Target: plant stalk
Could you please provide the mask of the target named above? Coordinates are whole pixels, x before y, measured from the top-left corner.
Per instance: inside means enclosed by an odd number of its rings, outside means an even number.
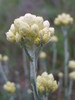
[[[46,64],[46,58],[40,58],[41,68],[42,72],[46,72],[47,71]]]
[[[72,88],[73,84],[73,80],[71,79],[70,78],[69,90],[69,99],[67,100],[71,100]]]
[[[53,55],[52,68],[52,72],[55,72],[56,61],[57,57],[57,52],[56,43],[53,43]]]
[[[67,31],[66,27],[62,27],[62,31],[64,36],[64,79],[65,91],[65,100],[68,100],[68,65],[67,67],[68,64],[69,56],[68,43]]]
[[[2,67],[3,67],[0,61],[0,73],[1,73],[3,78],[6,83],[8,80],[5,74],[5,72],[4,72]]]
[[[33,90],[34,100],[39,100],[37,91],[36,80],[36,67],[37,63],[36,65],[37,60],[36,62],[37,58],[35,54],[35,51],[34,50],[30,50],[29,53],[33,60],[34,61],[30,61],[30,75],[31,85]]]

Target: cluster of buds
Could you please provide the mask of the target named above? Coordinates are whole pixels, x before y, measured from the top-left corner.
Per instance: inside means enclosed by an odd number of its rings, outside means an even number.
[[[70,60],[72,61],[69,61],[69,66],[68,64],[69,68],[74,69],[75,69],[75,61],[74,60]]]
[[[46,53],[42,51],[43,52],[40,52],[39,58],[42,59],[47,57],[47,54]]]
[[[40,77],[40,74],[37,78],[37,82],[36,82],[39,93],[42,93],[40,94],[45,93],[54,92],[58,87],[57,81],[55,80],[54,79],[53,75],[51,74],[49,74],[45,72],[44,71]]]
[[[9,56],[4,55],[3,57],[1,53],[0,55],[0,61],[4,61],[7,62],[9,58],[7,57]]]
[[[59,72],[58,75],[59,78],[62,78],[63,77],[63,73],[61,72]]]
[[[69,77],[74,80],[75,80],[75,71],[69,73]]]
[[[55,17],[54,24],[57,25],[65,25],[72,24],[73,23],[73,19],[70,15],[66,13],[61,13],[63,14],[58,15],[56,19]]]
[[[5,90],[9,93],[13,94],[16,90],[16,87],[14,83],[13,82],[9,82],[9,80],[6,84],[5,83],[3,87],[4,89]]]
[[[35,45],[39,45],[41,43],[45,44],[45,43],[49,42],[54,35],[54,28],[49,26],[51,25],[50,24],[48,20],[43,21],[45,20],[40,16],[36,16],[29,13],[25,14],[25,15],[20,17],[20,18],[15,19],[13,24],[11,26],[9,30],[6,34],[7,40],[13,42],[20,42],[24,40],[24,41],[26,44],[26,45],[30,46]]]

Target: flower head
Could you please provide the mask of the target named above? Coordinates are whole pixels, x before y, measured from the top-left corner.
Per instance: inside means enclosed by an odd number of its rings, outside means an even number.
[[[41,51],[39,57],[42,58],[46,58],[47,54],[46,53],[42,51],[42,53]]]
[[[69,77],[74,80],[75,80],[75,71],[69,73]]]
[[[73,24],[73,19],[70,15],[66,13],[61,13],[63,14],[59,14],[57,17],[56,19],[55,17],[54,24],[57,25],[64,25]]]
[[[47,72],[43,72],[42,75],[37,76],[37,83],[36,81],[38,90],[40,93],[54,92],[58,87],[58,83],[57,85],[56,79],[55,81],[54,78],[52,74],[48,74]]]
[[[7,92],[12,94],[13,93],[16,91],[16,87],[14,83],[13,82],[9,82],[9,81],[5,84],[4,84],[3,88],[5,88],[3,89],[7,91]]]
[[[9,57],[5,55],[4,57],[3,55],[3,61],[7,62],[9,58],[7,58]]]
[[[74,60],[70,60],[72,61],[69,61],[69,66],[68,64],[69,68],[75,69],[75,61]]]
[[[0,61],[4,61],[7,62],[9,58],[7,57],[9,56],[5,55],[3,56],[1,53],[0,55]]]
[[[58,75],[61,79],[63,77],[63,73],[61,72],[59,72]]]
[[[14,20],[14,22],[11,26],[9,30],[6,34],[7,40],[11,42],[19,42],[24,41],[25,44],[31,46],[35,45],[39,45],[41,43],[45,44],[46,43],[50,41],[52,36],[54,35],[54,28],[49,26],[51,25],[50,24],[48,20],[44,21],[44,19],[40,16],[36,16],[29,13],[25,14],[25,15]]]

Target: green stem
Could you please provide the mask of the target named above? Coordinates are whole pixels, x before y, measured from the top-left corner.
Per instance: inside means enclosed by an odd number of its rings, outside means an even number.
[[[0,72],[2,75],[5,82],[9,81],[8,80],[5,74],[5,72],[4,72],[2,67],[3,67],[0,61]]]
[[[31,84],[33,91],[34,98],[35,100],[39,100],[40,99],[38,95],[36,83],[36,67],[37,63],[36,65],[37,60],[36,62],[37,59],[35,55],[35,51],[34,50],[30,50],[29,52],[31,57],[32,57],[33,61],[30,61],[30,76]]]
[[[46,59],[44,58],[42,58],[40,59],[41,67],[42,72],[43,72],[47,71],[46,64]]]
[[[8,61],[4,62],[4,66],[2,67],[4,67],[4,71],[6,75],[6,78],[7,76],[9,80],[9,73],[8,62],[6,62]]]
[[[28,74],[28,71],[27,67],[26,56],[27,58],[24,48],[23,50],[23,64],[25,77],[27,78]]]
[[[48,100],[48,95],[44,95],[42,98],[42,100]]]
[[[68,100],[68,65],[67,67],[69,58],[68,43],[67,33],[67,29],[64,27],[62,27],[62,31],[64,36],[64,77],[65,89],[65,100]]]
[[[71,100],[72,88],[73,84],[73,80],[71,79],[70,78],[69,90],[69,100]]]
[[[14,100],[14,96],[11,96],[9,100]]]
[[[60,100],[61,96],[62,88],[62,78],[59,78],[59,85],[58,96],[58,100]]]
[[[56,61],[57,57],[57,52],[56,43],[53,43],[53,56],[52,67],[52,71],[55,72]]]

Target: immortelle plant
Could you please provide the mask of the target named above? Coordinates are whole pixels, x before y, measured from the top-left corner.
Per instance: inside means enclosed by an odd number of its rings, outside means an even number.
[[[44,19],[40,16],[36,16],[29,13],[25,14],[25,15],[18,18],[14,20],[14,22],[11,26],[9,30],[6,34],[7,40],[11,42],[15,42],[19,43],[22,48],[24,48],[25,51],[29,59],[30,63],[30,75],[31,83],[32,87],[35,100],[40,100],[40,95],[39,97],[38,89],[36,83],[37,66],[37,62],[39,53],[40,51],[43,47],[44,46],[51,41],[51,40],[54,35],[54,28],[52,27],[50,27],[50,25],[49,21],[45,20],[44,22]]]
[[[64,38],[64,82],[65,90],[64,88],[65,92],[65,100],[68,100],[68,68],[69,54],[68,41],[68,31],[69,25],[73,24],[73,19],[70,15],[66,13],[61,13],[63,14],[60,14],[55,18],[54,23],[55,25],[60,26],[61,26],[61,28]]]

